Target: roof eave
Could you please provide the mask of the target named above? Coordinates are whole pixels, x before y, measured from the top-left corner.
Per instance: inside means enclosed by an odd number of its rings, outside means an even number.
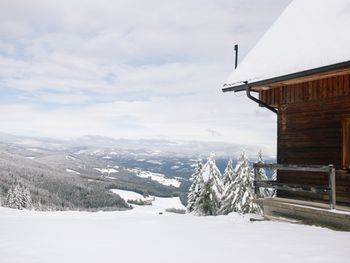
[[[299,78],[306,77],[331,71],[341,70],[343,69],[350,68],[350,61],[344,61],[346,62],[342,62],[325,66],[308,70],[306,70],[281,76],[276,77],[258,81],[249,83],[248,81],[242,81],[241,84],[225,88],[222,89],[223,92],[227,92],[232,91],[237,92],[246,90],[247,85],[250,87],[254,87],[265,86],[274,83],[286,81]]]

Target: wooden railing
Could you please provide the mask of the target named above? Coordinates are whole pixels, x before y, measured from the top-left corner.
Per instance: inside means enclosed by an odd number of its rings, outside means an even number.
[[[272,164],[258,163],[253,164],[254,170],[254,181],[255,193],[257,194],[260,187],[265,188],[273,188],[278,190],[315,193],[320,194],[328,194],[329,198],[329,205],[330,209],[335,209],[336,201],[336,196],[335,173],[335,169],[333,165],[321,166],[312,165],[308,166],[298,165]],[[259,168],[271,169],[275,169],[281,171],[294,171],[317,172],[322,172],[328,174],[328,187],[317,186],[303,185],[294,184],[280,183],[278,181],[264,180],[257,178]]]

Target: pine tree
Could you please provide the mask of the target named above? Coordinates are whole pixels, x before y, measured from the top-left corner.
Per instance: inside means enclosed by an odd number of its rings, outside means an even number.
[[[232,192],[233,190],[232,197],[231,205],[235,212],[246,214],[244,213],[254,213],[261,214],[262,212],[261,207],[256,202],[254,191],[254,184],[253,186],[254,177],[252,172],[249,166],[249,162],[244,152],[243,152],[239,158],[236,168],[237,177],[233,183]]]
[[[11,187],[8,191],[6,199],[6,206],[16,209],[23,209],[21,199],[22,201],[22,194],[21,187],[19,184],[15,184],[17,185]]]
[[[272,190],[268,188],[260,188],[259,191],[259,197],[262,198],[268,198],[272,196]],[[259,168],[256,175],[256,179],[262,181],[267,181],[268,179],[268,177],[266,175],[265,169],[261,168]],[[261,164],[265,164],[264,163],[262,156],[262,151],[260,150],[259,149],[257,163]]]
[[[15,208],[16,204],[15,206],[13,187],[12,187],[8,190],[5,203],[5,206],[12,208]]]
[[[232,163],[232,159],[229,159],[228,163],[224,172],[223,179],[224,189],[233,182],[236,176],[236,174],[233,167]]]
[[[192,183],[190,187],[188,197],[187,210],[188,212],[192,212],[194,209],[195,204],[200,192],[201,187],[203,183],[203,180],[201,174],[203,166],[203,165],[199,159],[196,164],[196,167],[194,172],[191,177],[192,181]]]
[[[28,188],[23,187],[19,184],[15,184],[17,185],[11,187],[8,191],[6,199],[6,206],[11,208],[18,209],[30,209],[32,206],[31,196]]]
[[[39,199],[37,203],[35,205],[34,210],[40,211],[44,210],[43,209],[41,202],[41,199]]]
[[[30,192],[28,188],[26,187],[22,187],[22,207],[25,209],[31,209],[33,205],[32,206],[32,201]]]
[[[232,165],[232,160],[230,159],[225,170],[223,178],[224,182],[224,189],[223,196],[221,202],[222,203],[221,207],[219,211],[220,214],[227,214],[234,211],[234,207],[232,202],[234,198],[234,195],[236,186],[234,183],[237,175]]]
[[[221,201],[223,190],[223,186],[221,173],[217,167],[215,162],[214,155],[211,155],[208,159],[207,163],[203,167],[201,175],[203,182],[199,194],[198,198],[196,200],[194,207],[194,213],[198,215],[217,215],[221,205]]]

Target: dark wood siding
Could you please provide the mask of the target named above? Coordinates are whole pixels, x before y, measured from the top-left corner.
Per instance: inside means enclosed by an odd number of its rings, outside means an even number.
[[[277,107],[281,104],[294,103],[301,102],[324,99],[325,98],[350,95],[350,74],[346,74],[348,75],[344,75],[327,78],[286,86],[277,87],[267,90],[263,90],[259,92],[260,99],[264,102],[270,105]]]
[[[287,95],[292,92],[287,91],[282,94],[286,94],[288,103],[278,105],[278,163],[289,164],[321,165],[334,164],[338,170],[342,165],[342,121],[346,118],[350,118],[350,95],[344,95],[349,89],[345,89],[332,88],[333,79],[329,81],[329,85],[317,90],[322,94],[313,94],[313,91],[304,96],[299,94]],[[278,181],[288,183],[311,185],[327,185],[327,174],[296,172],[280,172],[278,175]],[[338,171],[336,175],[337,195],[337,200],[341,202],[346,202],[350,204],[350,173],[343,171]],[[294,194],[279,192],[279,196],[298,197],[305,197],[305,195]],[[282,87],[285,89],[296,89],[293,87]],[[315,99],[295,99],[302,97]]]
[[[342,122],[342,141],[343,145],[342,150],[342,167],[345,169],[349,169],[350,167],[350,118],[344,118]]]

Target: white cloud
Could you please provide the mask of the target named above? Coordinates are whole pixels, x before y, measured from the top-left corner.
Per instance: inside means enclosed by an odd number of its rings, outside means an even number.
[[[0,116],[5,131],[60,136],[75,136],[94,133],[119,137],[137,137],[166,136],[185,139],[214,139],[207,129],[214,130],[221,135],[220,140],[244,143],[265,143],[274,145],[275,135],[275,120],[273,116],[242,96],[220,93],[221,85],[233,68],[233,43],[240,43],[240,58],[246,53],[285,7],[289,0],[245,1],[241,0],[195,1],[159,1],[104,0],[96,1],[41,0],[25,1],[14,0],[0,2],[0,86],[9,101],[2,103],[1,112],[9,113]]]

